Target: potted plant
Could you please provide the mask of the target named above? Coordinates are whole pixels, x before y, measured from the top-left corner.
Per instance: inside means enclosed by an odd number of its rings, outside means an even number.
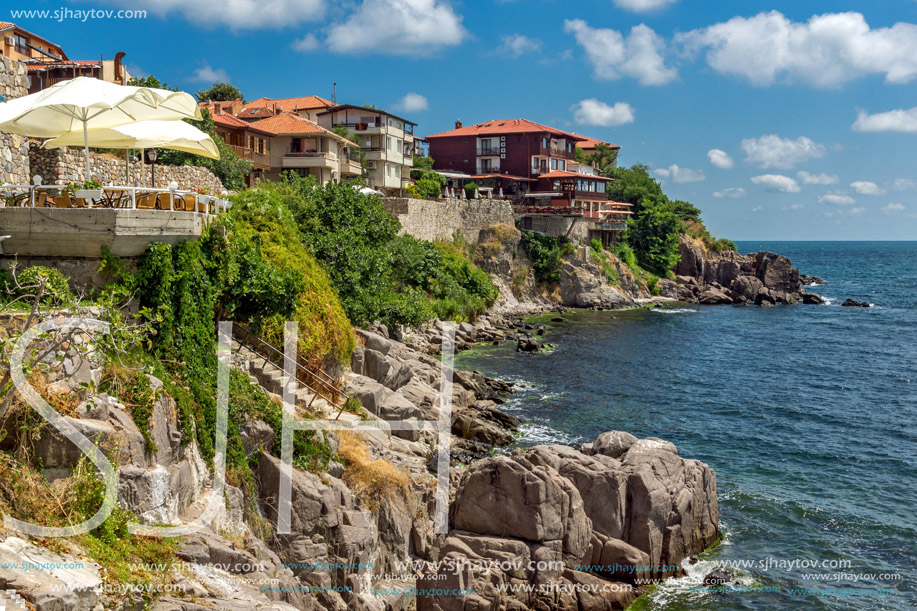
[[[473,182],[470,182],[464,185],[465,194],[468,199],[475,199],[477,194],[478,188],[477,184]]]
[[[71,193],[73,197],[84,199],[97,199],[102,197],[102,183],[96,179],[91,179],[83,183],[70,183],[64,188],[67,192]]]

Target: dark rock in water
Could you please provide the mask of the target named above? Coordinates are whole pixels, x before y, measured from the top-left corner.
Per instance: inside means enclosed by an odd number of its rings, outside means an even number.
[[[800,274],[800,278],[801,282],[805,285],[823,285],[824,281],[821,277]]]
[[[863,302],[857,301],[850,298],[844,301],[841,305],[843,307],[858,307],[867,308],[872,306],[867,302]]]
[[[803,304],[811,304],[820,305],[825,303],[824,299],[819,295],[815,293],[809,293],[807,292],[802,294]]]
[[[545,333],[545,329],[544,326],[539,326],[536,330],[536,334],[538,335],[542,335]]]
[[[516,351],[519,352],[534,352],[540,350],[540,345],[537,339],[533,337],[522,337],[518,339]]]
[[[695,556],[690,556],[688,560],[688,565],[693,565],[697,563],[698,562],[698,558]]]
[[[699,302],[702,304],[728,304],[733,303],[733,300],[723,292],[715,288],[711,287],[699,295]]]
[[[760,292],[756,296],[754,301],[756,305],[763,306],[770,306],[775,305],[776,301],[772,293],[766,288],[762,288]]]
[[[704,586],[719,586],[727,584],[734,579],[733,574],[723,569],[717,569],[705,575],[703,582]]]
[[[567,320],[566,319],[560,316],[556,316],[551,319],[551,322],[564,322]]]

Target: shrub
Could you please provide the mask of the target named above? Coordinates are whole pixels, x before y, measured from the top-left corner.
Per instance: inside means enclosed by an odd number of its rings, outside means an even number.
[[[563,256],[570,254],[575,250],[574,245],[566,238],[562,236],[558,237],[527,231],[523,231],[520,243],[531,260],[536,280],[545,283],[558,282],[560,278],[560,272]]]
[[[67,279],[58,270],[42,266],[30,266],[17,274],[18,288],[12,287],[13,297],[37,295],[40,290],[43,294],[41,302],[46,305],[65,305],[73,302],[74,298],[70,290]],[[6,282],[13,282],[8,276]]]
[[[479,188],[477,184],[473,182],[470,182],[465,184],[464,188],[466,197],[470,199],[474,198]]]
[[[678,247],[681,222],[666,204],[644,200],[639,213],[628,221],[626,236],[628,243],[632,246],[641,267],[663,277],[678,262]]]

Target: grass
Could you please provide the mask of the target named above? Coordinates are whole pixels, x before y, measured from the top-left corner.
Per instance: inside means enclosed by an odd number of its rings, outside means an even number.
[[[340,431],[338,435],[340,442],[338,453],[343,460],[346,468],[343,477],[344,481],[370,510],[375,510],[384,504],[399,503],[406,503],[410,496],[410,478],[407,472],[382,459],[373,459],[365,442],[359,435],[349,431]]]
[[[155,403],[157,398],[149,378],[139,369],[131,369],[115,362],[108,362],[104,367],[100,383],[100,390],[118,399],[130,412],[134,421],[146,444],[146,451],[155,454],[158,449],[156,444],[150,433],[152,428],[151,420]]]

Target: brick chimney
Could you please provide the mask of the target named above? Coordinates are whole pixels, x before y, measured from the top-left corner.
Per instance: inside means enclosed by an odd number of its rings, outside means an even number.
[[[455,123],[455,129],[459,129],[463,127],[463,124],[461,120],[459,118]]]

